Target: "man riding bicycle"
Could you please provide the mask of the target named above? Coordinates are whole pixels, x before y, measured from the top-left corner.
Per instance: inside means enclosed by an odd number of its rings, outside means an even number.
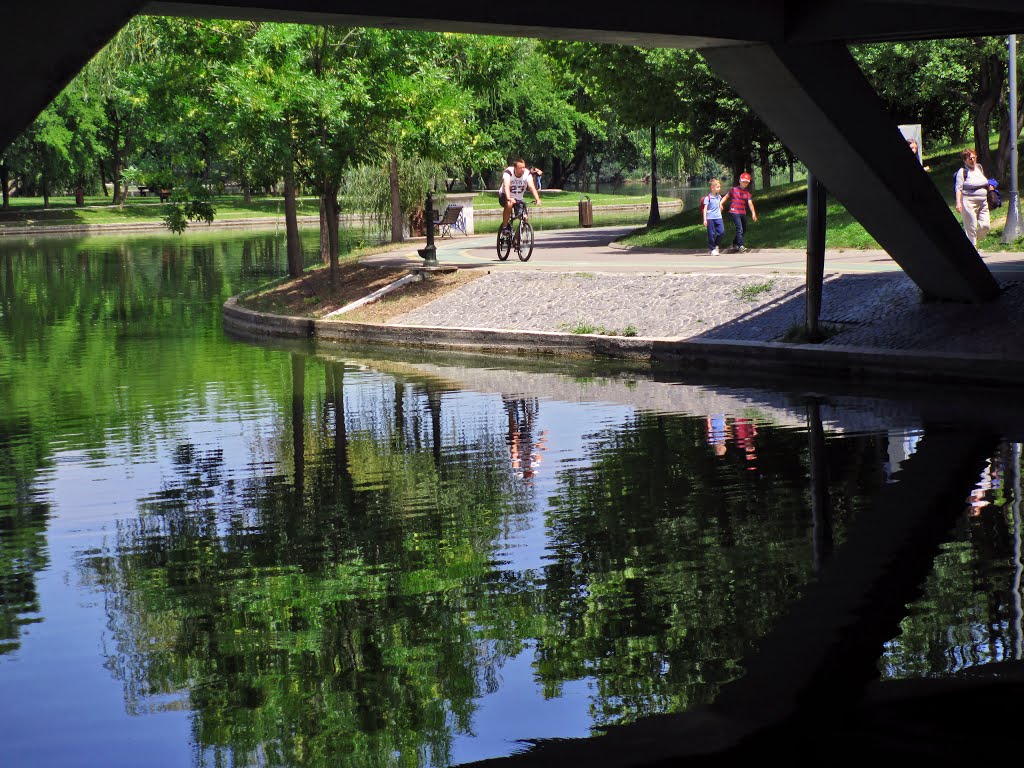
[[[541,206],[541,199],[531,174],[526,168],[526,162],[520,157],[512,165],[505,169],[502,179],[502,185],[499,191],[499,201],[503,209],[503,216],[502,227],[507,229],[516,202],[523,202],[526,189],[530,190],[537,206]]]

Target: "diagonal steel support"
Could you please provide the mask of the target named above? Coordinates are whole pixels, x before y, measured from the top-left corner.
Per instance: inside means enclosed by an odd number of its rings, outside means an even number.
[[[970,242],[931,179],[918,163],[844,44],[825,43],[802,45],[749,45],[704,50],[703,55],[713,70],[732,87],[896,261],[929,299],[974,302],[991,300],[999,293],[998,285]]]

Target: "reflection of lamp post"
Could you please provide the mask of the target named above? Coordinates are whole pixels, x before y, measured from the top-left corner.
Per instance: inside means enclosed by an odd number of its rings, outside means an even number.
[[[1017,149],[1018,127],[1016,46],[1016,34],[1009,36],[1009,120],[1010,132],[1010,190],[1006,221],[1001,242],[1008,243],[1017,239],[1022,233],[1020,206],[1018,191],[1018,153]]]

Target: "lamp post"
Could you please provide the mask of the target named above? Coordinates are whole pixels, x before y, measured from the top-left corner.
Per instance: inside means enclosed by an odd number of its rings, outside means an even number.
[[[805,307],[806,332],[810,341],[817,342],[823,340],[819,322],[822,303],[825,251],[826,227],[826,190],[808,169],[807,180],[807,233]]]
[[[1009,36],[1009,86],[1010,166],[1010,190],[1006,221],[1001,242],[1009,243],[1017,239],[1022,233],[1020,206],[1018,191],[1018,115],[1016,49],[1016,34]]]
[[[424,259],[424,266],[429,267],[436,267],[438,263],[436,259],[436,250],[433,236],[434,232],[432,191],[428,191],[426,202],[425,220],[426,222],[426,248],[418,250],[418,254]]]

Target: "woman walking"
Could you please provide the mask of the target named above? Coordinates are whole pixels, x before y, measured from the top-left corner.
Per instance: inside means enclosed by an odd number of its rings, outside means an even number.
[[[986,237],[990,228],[988,198],[989,180],[977,160],[977,153],[972,149],[964,149],[961,153],[964,165],[956,173],[955,186],[956,210],[961,214],[966,234],[972,245],[977,246],[978,242]]]

